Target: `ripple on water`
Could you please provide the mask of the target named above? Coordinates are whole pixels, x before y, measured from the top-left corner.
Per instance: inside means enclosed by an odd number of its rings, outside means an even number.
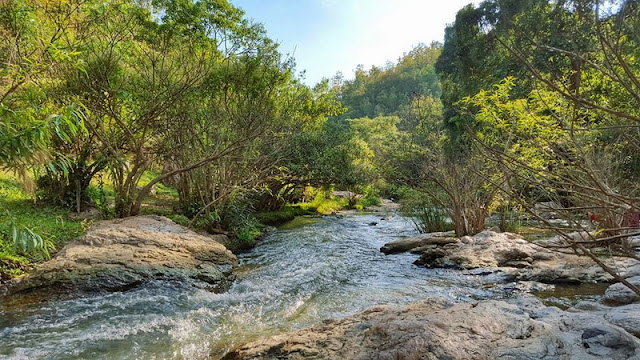
[[[348,215],[341,218],[308,218],[269,234],[251,251],[239,256],[238,279],[227,293],[216,294],[192,288],[187,284],[173,284],[153,282],[127,292],[104,294],[68,300],[54,300],[23,308],[8,308],[0,313],[0,357],[12,359],[196,359],[219,355],[240,344],[260,337],[307,326],[328,318],[344,317],[378,304],[406,304],[431,295],[465,301],[497,295],[482,287],[482,277],[466,276],[454,271],[419,268],[411,264],[417,256],[409,254],[386,256],[378,251],[382,245],[399,237],[416,234],[409,222],[397,215],[384,222],[379,214],[365,215]]]

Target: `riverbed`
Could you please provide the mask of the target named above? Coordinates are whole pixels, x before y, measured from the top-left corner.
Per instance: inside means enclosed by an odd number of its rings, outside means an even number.
[[[468,301],[510,296],[498,287],[490,286],[495,278],[462,273],[454,270],[420,268],[412,264],[417,256],[411,254],[385,255],[378,250],[384,243],[416,234],[410,222],[401,216],[370,213],[299,219],[267,234],[253,250],[240,255],[236,281],[227,293],[217,294],[194,288],[189,284],[152,282],[128,291],[98,294],[73,298],[54,299],[29,305],[10,303],[0,304],[0,359],[216,359],[235,347],[248,341],[319,323],[326,319],[347,317],[377,304],[407,304],[433,295],[455,301]]]

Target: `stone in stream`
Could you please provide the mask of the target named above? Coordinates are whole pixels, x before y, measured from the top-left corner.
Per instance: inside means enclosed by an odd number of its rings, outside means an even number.
[[[141,216],[100,222],[91,228],[86,235],[65,246],[54,258],[40,265],[32,272],[16,280],[7,290],[9,294],[32,291],[67,290],[90,291],[111,290],[122,290],[130,288],[152,279],[190,281],[196,286],[216,291],[225,291],[233,280],[231,270],[237,263],[236,257],[221,244],[208,237],[198,234],[163,217],[155,216]]]
[[[610,286],[606,289],[605,294],[603,298],[603,302],[610,304],[617,305],[621,305],[630,304],[636,302],[640,302],[640,297],[634,292],[622,283],[617,283]],[[640,286],[640,276],[636,276],[625,279],[633,285]]]
[[[248,343],[227,354],[223,359],[427,359],[581,359],[640,359],[640,340],[621,327],[610,324],[605,317],[606,312],[566,312],[554,307],[545,307],[536,298],[522,297],[509,302],[492,300],[469,303],[450,304],[441,299],[431,298],[405,307],[377,306],[351,317],[339,320],[331,320],[309,328]]]
[[[438,232],[436,233],[431,233],[423,234],[413,237],[390,242],[383,245],[380,249],[380,251],[386,254],[391,254],[412,251],[418,248],[430,245],[443,245],[458,242],[458,239],[451,237],[452,233],[450,232]]]
[[[447,268],[464,270],[481,268],[491,270],[500,270],[510,281],[535,281],[544,283],[565,284],[573,284],[603,282],[612,282],[613,278],[587,257],[580,257],[573,254],[555,252],[524,239],[520,235],[509,233],[498,233],[491,231],[484,231],[473,236],[462,237],[459,242],[438,246],[425,246],[420,248],[421,256],[414,264],[431,268]],[[634,260],[623,260],[603,259],[605,263],[618,267]]]

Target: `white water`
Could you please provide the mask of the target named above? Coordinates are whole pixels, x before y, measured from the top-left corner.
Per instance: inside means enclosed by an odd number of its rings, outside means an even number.
[[[217,294],[195,289],[189,285],[154,282],[129,291],[95,295],[68,300],[53,300],[36,305],[22,306],[0,304],[0,358],[7,359],[195,359],[218,358],[234,347],[253,339],[315,324],[325,319],[345,317],[377,304],[405,304],[430,296],[437,296],[463,301],[502,296],[483,288],[486,277],[463,275],[456,271],[424,269],[412,265],[416,255],[406,254],[385,256],[378,249],[385,243],[403,236],[415,234],[409,222],[397,215],[387,222],[380,219],[380,215],[350,215],[340,218],[326,217],[304,226],[275,231],[262,240],[251,252],[241,255],[237,281],[227,293]],[[374,220],[378,226],[369,226]]]

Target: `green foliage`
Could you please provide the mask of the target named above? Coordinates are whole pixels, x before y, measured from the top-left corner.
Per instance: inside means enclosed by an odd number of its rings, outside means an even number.
[[[177,214],[173,213],[174,214],[168,214],[167,217],[176,223],[183,226],[189,226],[190,222],[190,219],[185,216],[181,214]]]
[[[259,223],[266,225],[270,225],[275,226],[283,224],[292,220],[297,216],[312,215],[316,213],[308,209],[304,209],[298,206],[286,206],[279,210],[274,211],[262,212],[258,212],[254,214],[255,217]]]
[[[372,206],[377,206],[381,204],[380,194],[379,190],[371,186],[365,186],[362,197],[357,200],[356,208],[363,209]]]
[[[440,53],[441,44],[434,43],[429,46],[423,44],[419,45],[406,54],[400,57],[397,64],[389,64],[385,69],[374,66],[366,72],[361,66],[355,70],[355,79],[343,81],[341,73],[332,80],[340,89],[341,101],[349,110],[341,117],[350,119],[367,117],[372,118],[380,116],[397,115],[418,96],[427,96],[438,97],[440,93],[440,85],[434,69],[435,62]]]
[[[312,200],[307,202],[302,202],[297,205],[302,209],[306,211],[314,211],[320,214],[330,214],[349,207],[349,200],[343,197],[337,198],[333,198],[331,195],[331,191],[326,189],[321,188],[315,189],[311,187],[307,187],[305,190],[305,197]]]
[[[422,233],[439,232],[453,230],[453,225],[448,218],[445,210],[439,205],[433,203],[428,195],[414,190],[406,193],[401,202],[400,213],[410,219],[417,230]]]
[[[24,190],[14,177],[0,173],[0,214],[0,260],[4,265],[0,264],[0,272],[16,274],[21,271],[10,269],[20,269],[29,263],[43,260],[49,257],[52,251],[63,246],[66,242],[82,235],[85,231],[85,227],[82,223],[65,219],[69,211],[61,208],[43,206],[33,203],[32,196]]]
[[[16,222],[18,221],[7,211],[5,211],[5,217],[9,219],[2,226],[4,227],[9,226],[9,232],[15,251],[22,254],[40,254],[46,258],[50,258],[50,251],[55,250],[55,244],[49,239],[44,239],[29,228]]]
[[[242,243],[252,245],[255,241],[256,237],[261,234],[260,225],[255,217],[251,199],[246,193],[240,192],[236,192],[231,196],[229,200],[220,211],[220,222],[235,235],[238,240]]]

